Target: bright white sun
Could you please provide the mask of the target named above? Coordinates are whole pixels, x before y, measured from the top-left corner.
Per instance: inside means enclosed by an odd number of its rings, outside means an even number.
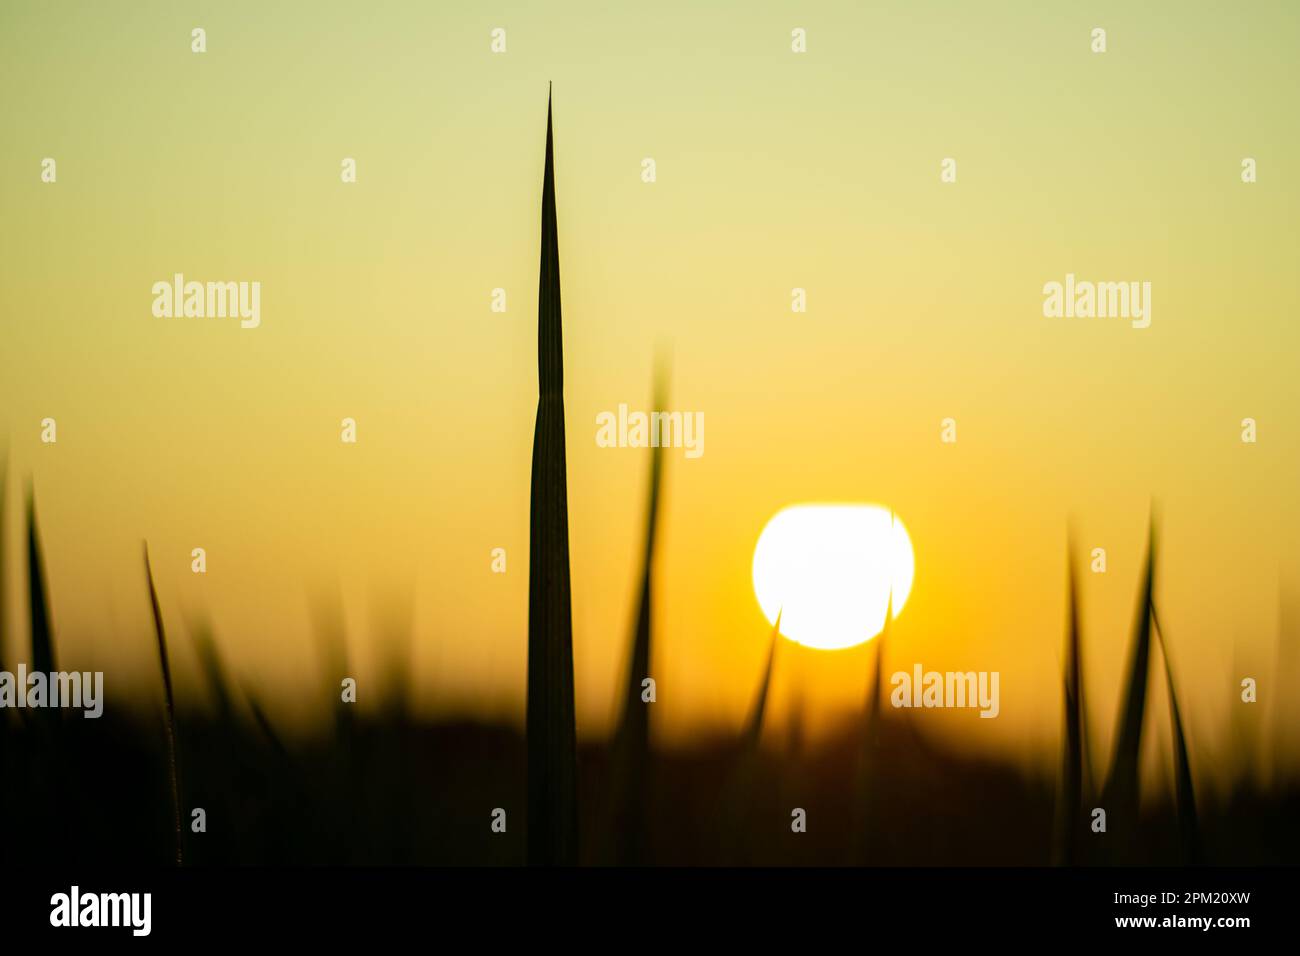
[[[910,539],[901,521],[889,509],[867,504],[805,504],[786,507],[769,520],[756,543],[752,572],[754,590],[762,611],[772,625],[780,612],[782,635],[804,646],[821,649],[842,649],[865,642],[882,632],[892,589],[893,617],[898,617],[909,595],[914,575],[914,558]]]

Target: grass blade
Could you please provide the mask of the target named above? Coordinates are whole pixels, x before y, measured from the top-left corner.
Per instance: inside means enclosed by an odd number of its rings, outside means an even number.
[[[220,653],[216,645],[215,638],[211,624],[206,620],[201,620],[190,627],[195,651],[213,698],[218,722],[222,725],[228,725],[233,719],[233,706],[230,687]]]
[[[888,596],[885,619],[880,634],[874,639],[875,649],[875,664],[872,683],[868,702],[868,732],[874,742],[878,742],[881,719],[881,703],[884,692],[884,671],[883,648],[888,636],[893,615],[892,604],[892,587]]]
[[[576,777],[576,747],[563,389],[561,307],[551,111],[549,95],[543,189],[538,317],[539,396],[531,473],[528,667],[527,692],[528,859],[531,864],[576,864],[578,853]]]
[[[176,723],[173,692],[164,626],[146,542],[144,546],[144,561],[158,645],[165,700],[165,727],[166,753],[174,821],[175,845],[175,861],[177,866],[183,865],[183,843],[181,819],[179,776],[176,741]]]
[[[876,852],[878,839],[877,820],[879,813],[874,789],[880,770],[880,750],[883,731],[882,704],[885,682],[883,649],[888,636],[893,615],[891,587],[881,632],[874,639],[874,667],[867,697],[865,717],[861,728],[854,784],[853,823],[855,839],[850,852],[856,852],[856,863],[869,862]]]
[[[1073,544],[1067,543],[1067,639],[1064,684],[1064,709],[1065,743],[1058,809],[1056,852],[1057,862],[1066,865],[1079,863],[1079,843],[1085,782],[1085,715],[1081,663],[1081,631]]]
[[[612,753],[613,817],[607,829],[616,846],[615,861],[625,865],[640,863],[644,858],[645,844],[647,780],[650,760],[649,733],[650,708],[642,699],[642,683],[650,674],[652,628],[653,570],[662,476],[662,445],[656,444],[652,450],[642,562],[641,584],[631,650],[624,686],[622,711]],[[667,407],[662,369],[655,383],[654,409]]]
[[[1140,746],[1149,667],[1152,599],[1154,582],[1155,540],[1154,521],[1149,528],[1148,551],[1137,606],[1130,663],[1119,719],[1114,753],[1102,800],[1108,814],[1119,813],[1121,825],[1126,832],[1135,826],[1138,807],[1138,781]]]
[[[1153,605],[1152,616],[1156,634],[1164,660],[1170,709],[1171,729],[1175,775],[1175,792],[1180,832],[1185,860],[1189,863],[1200,862],[1199,830],[1194,789],[1183,726],[1177,700],[1168,648],[1158,616]]]
[[[347,645],[343,596],[336,583],[319,592],[311,607],[311,613],[323,678],[323,696],[334,716],[336,736],[347,744],[351,741],[354,729],[353,706],[342,699],[342,681],[351,675]]]
[[[773,626],[768,655],[761,680],[747,720],[741,732],[736,758],[720,796],[715,827],[719,834],[724,857],[734,865],[751,864],[750,825],[760,773],[760,743],[774,669],[775,656],[780,636],[780,611]]]
[[[762,679],[742,737],[746,751],[751,754],[757,751],[762,732],[774,667],[775,656],[780,634],[781,611],[779,611],[772,631],[769,652]]]
[[[32,671],[50,673],[55,671],[55,657],[44,563],[40,546],[34,503],[34,493],[29,489],[27,504],[27,547],[32,656]]]

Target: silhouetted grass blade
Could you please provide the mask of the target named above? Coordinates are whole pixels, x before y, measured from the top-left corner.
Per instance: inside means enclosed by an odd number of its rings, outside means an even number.
[[[1067,636],[1064,683],[1064,720],[1065,742],[1058,809],[1056,852],[1058,862],[1070,865],[1078,862],[1079,840],[1084,823],[1082,816],[1085,756],[1085,714],[1081,662],[1081,630],[1073,545],[1071,541],[1067,546]]]
[[[342,596],[336,584],[319,594],[313,603],[311,611],[324,680],[323,693],[334,715],[336,732],[345,745],[350,746],[354,728],[353,707],[342,699],[342,682],[350,673],[345,626],[345,614]]]
[[[1151,622],[1151,607],[1154,579],[1155,532],[1153,523],[1149,534],[1148,551],[1137,606],[1131,655],[1118,721],[1115,748],[1103,798],[1108,813],[1117,812],[1124,814],[1124,827],[1132,825],[1137,811],[1139,756],[1149,665]]]
[[[615,859],[622,864],[635,864],[644,861],[648,770],[651,757],[649,743],[649,719],[651,708],[643,699],[643,681],[650,676],[655,541],[658,521],[662,468],[662,447],[657,444],[652,448],[639,597],[632,643],[624,685],[622,711],[612,753],[613,814],[609,824],[610,836],[617,849]],[[664,374],[661,368],[654,389],[654,409],[666,408]]]
[[[232,698],[230,692],[230,687],[211,626],[208,622],[204,621],[190,626],[195,651],[209,689],[212,694],[218,722],[225,723],[233,719]]]
[[[869,862],[875,853],[878,836],[879,815],[873,789],[879,785],[881,736],[883,732],[882,701],[884,694],[884,664],[883,649],[888,636],[893,615],[891,586],[881,633],[874,638],[874,667],[868,692],[865,715],[859,732],[858,749],[853,792],[854,798],[853,810],[854,840],[852,851],[858,857],[851,862]]]
[[[751,849],[747,844],[754,794],[760,772],[761,754],[760,745],[774,669],[777,646],[779,642],[781,612],[774,623],[769,644],[769,650],[757,691],[739,738],[735,762],[730,771],[717,807],[718,816],[715,825],[725,857],[733,864],[748,862]]]
[[[529,628],[527,699],[528,858],[531,864],[575,864],[578,856],[576,777],[576,749],[563,391],[561,308],[551,110],[549,96],[543,190],[538,319],[539,398],[532,461],[530,523]]]
[[[55,657],[44,563],[40,546],[33,492],[29,490],[27,504],[27,552],[32,655],[31,665],[33,671],[51,673],[55,671]]]
[[[774,668],[775,655],[780,635],[781,612],[779,611],[773,626],[768,655],[762,678],[742,737],[746,751],[752,754],[757,751],[762,732]]]
[[[1152,616],[1156,633],[1164,660],[1170,709],[1171,729],[1175,776],[1175,792],[1181,840],[1186,861],[1193,864],[1200,861],[1199,829],[1194,788],[1191,774],[1187,747],[1174,682],[1167,641],[1153,605]]]
[[[179,774],[176,741],[176,723],[173,691],[164,625],[151,567],[147,541],[144,545],[144,559],[157,640],[164,692],[165,706],[165,729],[166,751],[174,821],[175,847],[175,860],[177,866],[183,865],[183,841],[181,817]]]

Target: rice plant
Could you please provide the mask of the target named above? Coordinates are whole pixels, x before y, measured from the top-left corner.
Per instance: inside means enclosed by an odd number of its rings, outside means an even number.
[[[547,127],[541,214],[541,242],[538,314],[539,397],[534,438],[531,483],[527,693],[528,857],[530,864],[576,864],[578,853],[576,746],[563,392],[563,363],[560,286],[551,105],[548,94]]]
[[[1086,709],[1083,688],[1081,650],[1081,629],[1073,545],[1071,541],[1067,546],[1067,630],[1064,687],[1064,746],[1062,752],[1062,766],[1057,812],[1057,833],[1054,848],[1056,862],[1069,865],[1079,862],[1079,841],[1084,823],[1082,816],[1086,763]]]
[[[610,809],[605,826],[607,844],[613,845],[612,861],[631,864],[643,861],[647,794],[651,755],[649,737],[651,709],[643,699],[643,681],[650,675],[651,659],[654,565],[663,465],[662,446],[656,444],[651,454],[645,529],[641,558],[640,587],[631,647],[623,688],[621,713],[612,748]],[[660,368],[655,378],[654,409],[666,408],[665,370]]]
[[[175,848],[175,865],[183,866],[183,835],[181,819],[180,791],[176,739],[176,720],[171,673],[163,621],[146,543],[144,547],[144,563],[155,627],[164,693],[165,713],[164,726],[168,775],[174,826]]]
[[[55,672],[55,655],[44,562],[40,545],[33,491],[29,488],[27,500],[27,547],[30,627],[32,655],[31,666],[34,671],[48,673]]]
[[[1152,600],[1154,584],[1155,542],[1154,521],[1149,528],[1148,547],[1137,604],[1128,674],[1122,696],[1113,757],[1102,795],[1102,803],[1112,824],[1118,822],[1121,834],[1130,833],[1135,828],[1138,809],[1140,748],[1149,668]]]
[[[882,766],[881,749],[883,729],[882,700],[884,693],[884,647],[887,640],[893,615],[891,587],[881,631],[874,639],[874,665],[865,708],[865,717],[861,723],[858,738],[853,792],[854,832],[853,862],[870,862],[877,852],[880,814],[875,792],[879,787]]]
[[[1169,702],[1175,779],[1175,794],[1181,843],[1185,861],[1191,863],[1200,862],[1201,852],[1195,795],[1182,720],[1174,684],[1173,671],[1166,638],[1154,605],[1152,611],[1152,620],[1164,662]]]

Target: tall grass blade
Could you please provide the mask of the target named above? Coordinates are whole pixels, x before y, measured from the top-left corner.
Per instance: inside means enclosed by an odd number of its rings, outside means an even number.
[[[311,605],[311,614],[323,675],[323,695],[333,712],[336,734],[345,741],[350,740],[354,729],[353,706],[342,699],[342,681],[350,675],[345,626],[345,613],[342,595],[336,583],[320,592]]]
[[[252,690],[245,686],[243,692],[256,725],[278,757],[291,762],[291,754],[278,732],[276,731],[258,697]]]
[[[856,852],[857,859],[850,862],[869,862],[877,850],[879,807],[874,788],[877,784],[881,763],[880,751],[883,732],[882,703],[884,692],[884,646],[888,637],[893,616],[891,587],[881,633],[874,638],[874,667],[867,697],[865,718],[861,726],[853,793],[854,798],[853,809],[854,840],[850,852]]]
[[[1081,661],[1081,630],[1073,542],[1067,544],[1067,634],[1064,681],[1064,719],[1065,743],[1057,812],[1056,862],[1066,865],[1079,863],[1079,844],[1085,781],[1085,713]]]
[[[180,793],[176,738],[176,722],[173,692],[164,626],[146,542],[144,546],[144,560],[157,639],[165,699],[165,731],[166,751],[173,815],[175,842],[175,861],[177,866],[183,865],[183,842],[181,820]]]
[[[1185,861],[1189,863],[1200,863],[1199,828],[1194,790],[1186,741],[1175,689],[1171,663],[1166,638],[1153,605],[1152,616],[1156,635],[1164,659],[1169,701],[1175,777],[1175,792],[1180,834]]]
[[[576,864],[578,856],[576,778],[576,748],[563,390],[561,307],[551,108],[549,94],[542,208],[538,319],[539,396],[532,461],[530,523],[529,627],[527,696],[528,860],[533,865]]]
[[[27,552],[32,655],[31,665],[34,672],[51,673],[55,671],[55,657],[44,562],[39,540],[34,501],[34,493],[29,489],[27,501]]]
[[[191,625],[190,629],[196,654],[210,691],[212,695],[218,721],[225,726],[233,719],[233,708],[230,687],[216,642],[211,624],[204,620]]]
[[[779,641],[781,615],[780,611],[773,626],[769,649],[762,677],[748,716],[739,737],[735,761],[729,773],[718,802],[716,829],[719,834],[724,858],[735,864],[751,863],[750,822],[759,778],[761,758],[760,745],[774,668],[775,655]]]
[[[781,612],[779,611],[773,626],[768,656],[762,679],[753,704],[742,737],[746,751],[751,754],[757,751],[762,732],[774,668],[774,661],[780,635]]]
[[[1130,663],[1118,721],[1114,754],[1104,790],[1102,802],[1109,815],[1117,813],[1125,830],[1135,826],[1138,803],[1140,747],[1149,667],[1152,601],[1153,597],[1155,553],[1155,532],[1153,520],[1149,530],[1148,551],[1137,606]]]
[[[881,719],[881,703],[884,692],[884,672],[883,649],[887,640],[893,615],[892,604],[892,587],[888,596],[886,613],[881,632],[874,640],[875,662],[873,677],[868,703],[868,716],[867,729],[874,742],[878,742]]]
[[[650,708],[642,698],[642,682],[650,675],[654,565],[663,462],[662,445],[656,444],[652,451],[642,561],[641,584],[632,644],[624,686],[622,714],[615,738],[612,759],[615,818],[612,822],[612,834],[617,845],[616,861],[625,864],[636,864],[644,859],[645,843],[647,783],[650,759],[649,734]],[[653,408],[667,408],[662,368],[656,377]]]

